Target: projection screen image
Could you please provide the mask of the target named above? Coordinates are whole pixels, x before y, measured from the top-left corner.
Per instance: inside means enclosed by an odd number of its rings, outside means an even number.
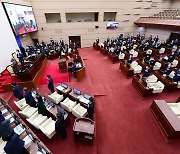
[[[34,16],[33,12],[32,7],[28,6],[17,5],[17,4],[4,3],[5,8],[9,17],[11,23],[14,31],[16,35],[19,35],[27,33],[36,31],[38,30],[36,22]]]

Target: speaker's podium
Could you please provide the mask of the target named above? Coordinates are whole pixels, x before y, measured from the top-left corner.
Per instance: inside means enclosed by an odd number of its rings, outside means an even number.
[[[88,141],[93,142],[94,136],[94,130],[95,122],[88,118],[79,118],[75,119],[75,120],[73,128],[74,139],[76,140],[77,139],[82,139]]]
[[[67,71],[66,60],[67,59],[64,58],[60,59],[59,63],[58,63],[60,71],[62,72],[66,72]]]

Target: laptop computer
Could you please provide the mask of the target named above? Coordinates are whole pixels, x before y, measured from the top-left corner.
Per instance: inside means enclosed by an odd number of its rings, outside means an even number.
[[[61,85],[63,88],[67,89],[68,87],[68,85],[67,84],[62,82]]]
[[[81,95],[81,91],[75,88],[73,88],[73,92],[78,95]]]
[[[84,95],[83,93],[83,97],[89,100],[91,97],[91,96],[85,93]]]

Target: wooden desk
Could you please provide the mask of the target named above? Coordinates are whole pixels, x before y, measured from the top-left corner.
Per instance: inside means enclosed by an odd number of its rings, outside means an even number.
[[[141,81],[138,75],[134,76],[133,75],[132,83],[135,88],[136,88],[139,93],[143,98],[148,97],[152,95],[152,91],[154,90],[150,89],[147,89],[146,86],[142,80]]]
[[[150,108],[150,110],[154,118],[159,126],[160,126],[161,130],[161,131],[167,139],[172,139],[172,140],[176,139],[180,139],[180,120],[171,109],[164,100],[154,100]]]
[[[84,140],[93,142],[94,136],[94,130],[95,122],[88,118],[79,118],[75,119],[75,120],[73,128],[74,139],[82,139]]]
[[[172,82],[167,78],[162,75],[159,71],[155,71],[154,74],[158,79],[159,80],[165,85],[164,91],[168,93],[168,92],[172,92],[178,89],[177,86],[177,84],[175,84]]]
[[[66,72],[67,71],[66,58],[61,58],[63,59],[60,59],[58,64],[59,66],[60,71],[62,72]]]
[[[69,86],[67,89],[64,88],[60,85],[56,87],[57,90],[59,94],[63,94],[64,97],[67,97],[68,95],[72,90]]]
[[[93,49],[98,50],[96,51],[100,50],[100,46],[95,44],[94,42],[93,47]]]
[[[124,75],[128,78],[128,77],[132,77],[134,73],[133,69],[126,64],[125,63],[123,60],[122,62],[120,62],[119,70],[121,70]]]
[[[100,53],[106,56],[107,54],[108,56],[108,51],[105,49],[100,47]]]
[[[59,55],[58,51],[51,53],[48,58],[48,59],[53,60],[58,58],[59,56]]]
[[[119,61],[118,56],[114,55],[113,53],[109,52],[108,54],[108,58],[111,62],[112,60],[112,63],[115,63]]]

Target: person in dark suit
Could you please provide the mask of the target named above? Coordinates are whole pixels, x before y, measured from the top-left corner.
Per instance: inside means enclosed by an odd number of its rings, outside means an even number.
[[[146,63],[149,63],[150,57],[151,59],[151,54],[146,54],[144,60]]]
[[[67,137],[66,128],[64,120],[64,116],[60,113],[57,114],[57,119],[55,123],[55,131],[58,133],[60,133],[62,139],[66,139]]]
[[[90,99],[90,102],[89,106],[87,110],[89,118],[92,120],[93,120],[94,106],[94,101],[93,97],[90,97],[89,101]]]
[[[38,113],[43,115],[44,116],[48,115],[47,114],[47,110],[45,104],[44,106],[44,102],[41,96],[42,95],[37,94],[36,99],[37,97],[38,102],[37,105],[38,109]]]
[[[127,60],[127,65],[129,65],[129,67],[132,62],[132,55],[130,55]]]
[[[173,76],[173,81],[176,82],[180,82],[180,70],[176,70],[175,73],[174,78]]]
[[[100,44],[99,43],[99,38],[97,37],[96,41],[96,45]]]
[[[23,89],[25,93],[25,97],[26,103],[30,105],[32,107],[36,107],[36,103],[34,97],[33,98],[32,94],[30,90],[28,90],[25,86],[24,89]]]
[[[19,85],[18,85],[14,82],[12,83],[14,96],[19,99],[19,100],[24,98],[23,94]]]
[[[50,75],[47,75],[48,83],[48,89],[52,92],[50,93],[54,93],[54,91],[55,93],[53,80]]]
[[[163,73],[164,76],[169,76],[169,75],[172,71],[171,64],[169,64],[165,69]]]
[[[10,120],[2,120],[4,121],[0,121],[0,138],[1,136],[3,140],[8,140],[13,134],[14,136],[14,131],[12,127],[10,125]]]
[[[171,63],[172,62],[173,62],[175,58],[175,54],[172,54],[168,56],[168,60],[167,61]]]
[[[18,63],[13,59],[11,59],[13,72],[14,72],[16,75],[19,71]]]
[[[149,76],[151,72],[150,66],[149,68],[147,65],[144,71],[144,73],[142,77],[145,78]]]
[[[20,139],[18,135],[16,134],[12,136],[7,142],[4,148],[4,151],[8,154],[26,154],[26,151],[24,147],[24,141]]]
[[[20,63],[23,65],[24,63],[24,57],[22,53],[17,49],[16,52],[17,50],[17,58],[18,58]]]

